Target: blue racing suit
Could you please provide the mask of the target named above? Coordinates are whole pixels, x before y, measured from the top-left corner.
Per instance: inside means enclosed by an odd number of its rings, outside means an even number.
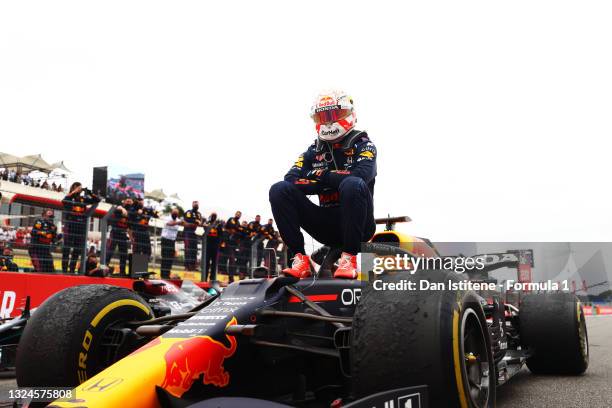
[[[341,247],[344,252],[355,254],[359,252],[361,242],[369,240],[375,231],[375,224],[373,214],[373,196],[376,173],[376,148],[365,132],[353,130],[339,142],[333,144],[317,140],[301,155],[285,176],[284,180],[273,185],[270,190],[269,195],[273,214],[283,240],[294,253],[304,253],[304,238],[299,228],[302,228],[318,241],[327,245]],[[319,198],[319,206],[312,203],[306,196],[316,194]]]

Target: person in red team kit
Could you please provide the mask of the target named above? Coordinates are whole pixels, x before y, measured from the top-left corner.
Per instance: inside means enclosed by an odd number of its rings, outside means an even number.
[[[356,117],[352,98],[341,90],[319,94],[312,107],[311,112],[318,138],[298,159],[282,180],[271,186],[269,195],[272,211],[282,238],[294,255],[292,267],[284,270],[285,274],[301,278],[309,277],[312,271],[310,257],[305,255],[304,238],[300,230],[302,228],[318,241],[329,246],[341,247],[343,251],[334,278],[354,279],[358,277],[356,259],[361,242],[369,240],[375,231],[375,223],[373,213],[373,197],[376,172],[376,149],[366,132],[355,130]],[[315,205],[306,196],[318,194],[320,206]]]

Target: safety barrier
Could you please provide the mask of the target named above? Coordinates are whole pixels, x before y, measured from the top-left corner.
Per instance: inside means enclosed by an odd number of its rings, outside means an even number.
[[[16,268],[21,271],[54,273],[59,272],[71,274],[85,274],[87,270],[88,246],[94,242],[88,239],[88,232],[96,206],[95,203],[87,207],[83,207],[82,211],[70,210],[57,210],[38,207],[28,207],[25,213],[15,214],[7,213],[1,214],[5,217],[5,224],[1,227],[4,238],[0,243],[1,251],[0,270],[12,271]]]
[[[137,242],[138,237],[129,234],[113,232],[113,225],[118,222],[112,218],[118,216],[114,207],[100,222],[103,240],[101,259],[105,265],[120,273],[124,270],[122,266],[122,257],[128,261],[127,269],[133,273],[149,272],[162,277],[177,277],[195,280],[225,282],[252,276],[252,269],[262,266],[275,268],[270,274],[276,274],[278,269],[286,267],[287,261],[286,249],[273,247],[274,242],[257,237],[253,238],[241,236],[228,235],[221,230],[218,224],[213,225],[220,233],[211,234],[211,224],[197,229],[193,232],[180,230],[174,242],[161,238],[161,228],[150,227],[147,234],[141,233],[141,242],[150,241],[150,251],[142,251]],[[135,262],[136,258],[143,255],[147,258],[144,262]],[[135,227],[128,222],[128,231]],[[120,239],[124,240],[129,239],[128,243],[120,243]],[[269,256],[270,250],[274,250]]]
[[[607,306],[595,305],[593,306],[584,306],[583,308],[585,316],[586,315],[591,315],[595,316],[600,315],[612,315],[612,306]]]

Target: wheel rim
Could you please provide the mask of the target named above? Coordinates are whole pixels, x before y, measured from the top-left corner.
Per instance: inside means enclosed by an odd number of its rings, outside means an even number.
[[[466,378],[467,394],[473,407],[487,407],[490,393],[489,387],[490,381],[490,364],[486,341],[484,335],[484,330],[477,315],[474,310],[469,309],[465,311],[462,320],[462,339],[461,350],[463,357],[462,369],[465,380]]]

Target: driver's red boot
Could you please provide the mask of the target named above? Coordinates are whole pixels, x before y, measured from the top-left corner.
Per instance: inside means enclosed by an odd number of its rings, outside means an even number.
[[[334,274],[334,278],[351,279],[357,279],[358,275],[357,268],[357,259],[356,255],[352,255],[348,253],[343,252],[338,262],[338,267]]]
[[[310,277],[311,275],[311,262],[309,256],[298,253],[294,257],[292,267],[284,269],[283,272],[286,275],[292,276],[300,279]]]

